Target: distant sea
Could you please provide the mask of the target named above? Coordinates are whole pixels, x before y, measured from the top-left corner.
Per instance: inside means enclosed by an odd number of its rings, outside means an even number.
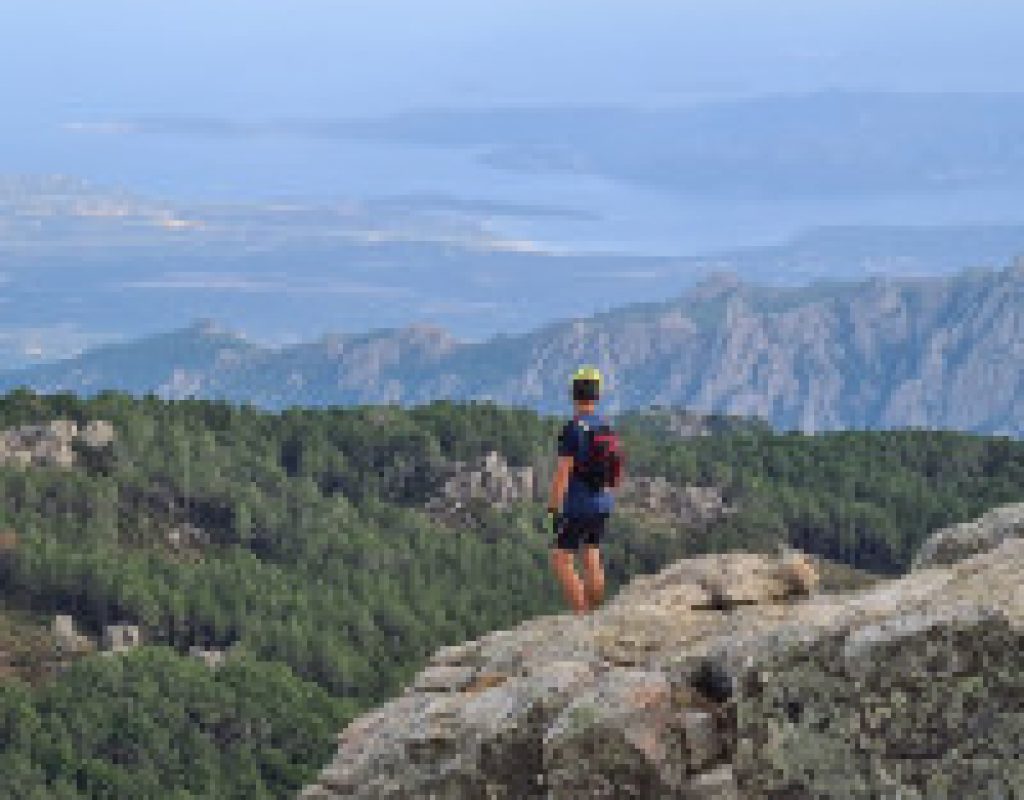
[[[122,188],[143,196],[183,203],[336,202],[412,197],[443,212],[447,204],[484,221],[501,237],[537,243],[543,249],[584,252],[625,252],[644,255],[693,255],[744,246],[775,244],[809,227],[825,225],[937,225],[963,223],[1020,223],[1024,214],[1024,193],[1020,190],[964,190],[865,197],[838,195],[812,199],[790,198],[757,202],[724,195],[662,192],[585,174],[511,172],[486,166],[470,151],[381,142],[307,138],[285,135],[223,135],[117,131],[95,116],[77,117],[70,112],[67,119],[30,122],[24,119],[0,128],[0,173],[63,174],[90,181],[98,187]]]

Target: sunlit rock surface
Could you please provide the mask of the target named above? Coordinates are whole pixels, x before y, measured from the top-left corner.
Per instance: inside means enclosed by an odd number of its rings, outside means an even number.
[[[904,577],[845,594],[818,593],[813,563],[795,556],[734,553],[677,561],[656,575],[639,577],[590,616],[548,615],[438,652],[401,696],[356,720],[340,735],[337,756],[301,795],[306,800],[390,798],[720,798],[1019,798],[1024,781],[1024,539],[1006,538],[994,548],[946,567],[923,567]]]

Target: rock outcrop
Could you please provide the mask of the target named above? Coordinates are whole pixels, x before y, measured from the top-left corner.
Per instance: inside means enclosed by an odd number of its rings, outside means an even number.
[[[72,615],[55,615],[52,626],[52,633],[57,657],[61,658],[95,651],[95,643],[87,636],[77,631]]]
[[[531,500],[534,495],[534,472],[532,467],[510,467],[500,453],[491,450],[471,466],[459,461],[453,462],[451,466],[452,475],[445,481],[438,501],[452,503],[464,503],[474,499],[482,499],[500,508],[514,502]]]
[[[64,420],[55,420],[45,425],[27,425],[4,431],[0,436],[0,464],[12,464],[22,466],[48,466],[71,467],[75,459],[70,445],[77,432],[77,424]]]
[[[88,422],[78,435],[78,438],[87,446],[93,448],[99,448],[104,447],[113,442],[115,434],[114,426],[109,421],[103,420],[93,420]]]
[[[0,432],[0,465],[11,464],[22,466],[52,466],[69,468],[75,465],[75,454],[71,444],[77,440],[87,447],[97,449],[104,447],[113,441],[114,429],[110,422],[101,420],[90,421],[80,432],[76,422],[57,418],[43,425],[25,425]]]
[[[439,492],[425,503],[425,510],[436,520],[451,527],[472,528],[479,524],[477,516],[481,508],[504,508],[514,503],[534,501],[537,488],[533,467],[511,467],[500,453],[491,450],[472,465],[461,461],[446,462],[442,467],[447,476]]]
[[[306,800],[350,798],[551,798],[795,798],[920,798],[1015,798],[1024,790],[1024,539],[1008,538],[995,548],[947,567],[928,567],[850,594],[815,593],[809,560],[734,552],[678,561],[657,574],[636,579],[591,616],[551,615],[438,651],[401,696],[354,721],[340,736],[337,757],[301,795]]]
[[[913,569],[950,565],[980,553],[989,551],[1008,539],[1024,535],[1024,503],[1002,506],[994,509],[977,519],[949,526],[932,533],[919,550],[912,563]]]
[[[725,502],[720,490],[713,486],[678,485],[670,483],[663,477],[625,477],[616,493],[618,507],[648,512],[668,519],[677,524],[692,525],[712,522],[737,510]]]
[[[223,666],[227,661],[228,656],[227,651],[220,649],[207,649],[197,646],[191,646],[188,651],[189,656],[199,661],[211,669],[217,669]]]
[[[681,438],[705,437],[711,435],[712,429],[708,415],[702,414],[684,409],[662,408],[656,404],[650,408],[652,412],[665,412],[665,426],[668,431]]]
[[[500,453],[491,451],[471,465],[458,461],[447,463],[449,474],[438,494],[426,501],[425,508],[437,519],[451,525],[470,527],[474,525],[476,505],[503,508],[514,503],[545,499],[547,487],[536,481],[534,467],[511,467]],[[674,485],[663,477],[625,476],[620,487],[614,491],[619,508],[651,514],[671,524],[698,525],[714,521],[737,510],[727,504],[717,487]]]
[[[52,625],[52,635],[58,657],[79,655],[97,650],[96,643],[88,636],[79,632],[71,615],[59,614],[54,617]],[[141,630],[139,626],[129,624],[105,625],[102,635],[102,652],[107,653],[123,652],[136,648],[142,644]]]
[[[141,631],[138,625],[121,624],[119,625],[108,625],[104,627],[103,638],[103,648],[105,652],[124,652],[140,646],[142,642]]]
[[[173,525],[166,531],[165,538],[167,543],[175,550],[181,550],[189,548],[200,548],[210,545],[210,532],[188,522]]]

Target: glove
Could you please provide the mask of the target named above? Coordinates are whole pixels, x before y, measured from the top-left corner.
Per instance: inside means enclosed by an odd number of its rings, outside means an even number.
[[[562,521],[562,514],[557,509],[549,508],[548,511],[548,522],[552,533],[557,535]]]

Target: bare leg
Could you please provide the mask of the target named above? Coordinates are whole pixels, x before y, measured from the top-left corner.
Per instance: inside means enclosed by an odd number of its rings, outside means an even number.
[[[552,562],[555,573],[561,585],[567,601],[576,614],[584,614],[587,610],[586,598],[583,585],[575,570],[572,551],[556,549],[552,549]]]
[[[583,549],[582,557],[583,569],[583,584],[588,608],[592,610],[601,604],[604,595],[605,581],[600,555],[600,551],[597,546],[585,545]]]

